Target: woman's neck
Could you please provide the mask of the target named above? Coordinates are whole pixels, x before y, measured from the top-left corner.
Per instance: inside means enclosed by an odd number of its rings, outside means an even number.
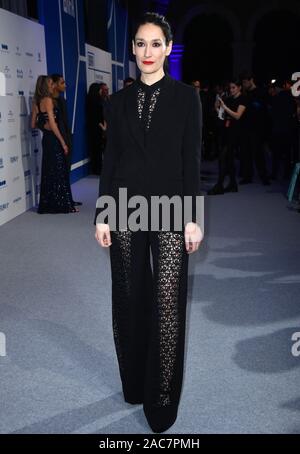
[[[149,74],[147,73],[141,73],[141,81],[147,85],[151,85],[155,83],[164,77],[165,74],[162,68],[160,70],[154,73]]]

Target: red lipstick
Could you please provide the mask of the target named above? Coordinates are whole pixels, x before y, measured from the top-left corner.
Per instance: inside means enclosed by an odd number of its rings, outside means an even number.
[[[155,63],[152,61],[144,61],[141,63],[148,65]]]

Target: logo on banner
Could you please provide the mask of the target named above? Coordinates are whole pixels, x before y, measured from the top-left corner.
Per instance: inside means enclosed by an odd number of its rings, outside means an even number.
[[[33,53],[27,52],[24,54],[29,57],[33,57],[35,55],[31,54]]]
[[[38,62],[42,62],[42,59],[41,54],[42,53],[38,52]]]
[[[20,196],[12,201],[14,202],[12,203],[17,203],[21,201],[22,199],[22,197]]]
[[[8,115],[8,123],[14,123],[15,121],[14,114],[12,110],[9,110]]]
[[[99,82],[99,83],[104,81],[103,75],[99,73],[95,73],[95,82]]]
[[[6,181],[7,180],[0,180],[0,189],[2,189],[6,187],[7,186]]]
[[[22,79],[23,79],[23,70],[19,69],[17,69],[17,78]]]
[[[0,207],[0,211],[4,211],[4,210],[8,209],[9,205],[8,201],[7,203],[1,204]]]
[[[28,77],[29,79],[33,79],[33,73],[31,69],[29,71]]]
[[[38,137],[39,135],[39,134],[38,130],[32,130],[32,135],[31,133],[32,137]]]
[[[22,54],[19,46],[16,46],[16,50],[15,55],[18,56],[22,56]]]
[[[95,55],[93,53],[89,52],[88,53],[88,68],[90,69],[94,69],[95,67]]]
[[[11,72],[9,67],[7,66],[5,66],[4,70],[4,74],[6,79],[11,79],[12,75],[11,77]]]
[[[4,158],[0,158],[0,169],[3,169],[4,168],[3,159]]]
[[[2,141],[3,143],[5,139],[2,137],[0,137],[0,144]]]
[[[10,158],[10,162],[13,164],[18,162],[19,158],[19,156],[13,156],[11,157]]]
[[[9,53],[9,49],[7,44],[2,43],[1,46],[1,53],[5,53],[7,54]]]

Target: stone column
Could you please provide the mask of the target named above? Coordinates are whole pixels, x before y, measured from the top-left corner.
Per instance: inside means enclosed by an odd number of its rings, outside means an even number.
[[[244,70],[252,71],[253,67],[253,56],[254,42],[242,41],[238,42],[233,42],[232,46],[233,52],[233,72],[235,78]]]
[[[178,80],[182,80],[182,60],[184,49],[184,45],[182,44],[173,44],[172,51],[169,57],[169,62],[170,74],[173,78]]]

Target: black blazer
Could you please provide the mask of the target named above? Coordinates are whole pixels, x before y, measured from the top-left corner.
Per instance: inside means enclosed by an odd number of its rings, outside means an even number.
[[[100,182],[99,196],[106,195],[117,196],[119,187],[127,187],[128,198],[136,194],[147,196],[156,195],[169,195],[193,196],[193,212],[190,220],[195,222],[195,196],[200,195],[200,173],[202,130],[202,108],[200,98],[194,87],[174,79],[167,73],[151,119],[150,128],[146,135],[146,139],[141,121],[138,116],[137,103],[137,93],[138,85],[136,81],[131,85],[111,95],[111,109],[108,121],[107,139]],[[96,208],[94,225],[98,214],[105,208]]]

